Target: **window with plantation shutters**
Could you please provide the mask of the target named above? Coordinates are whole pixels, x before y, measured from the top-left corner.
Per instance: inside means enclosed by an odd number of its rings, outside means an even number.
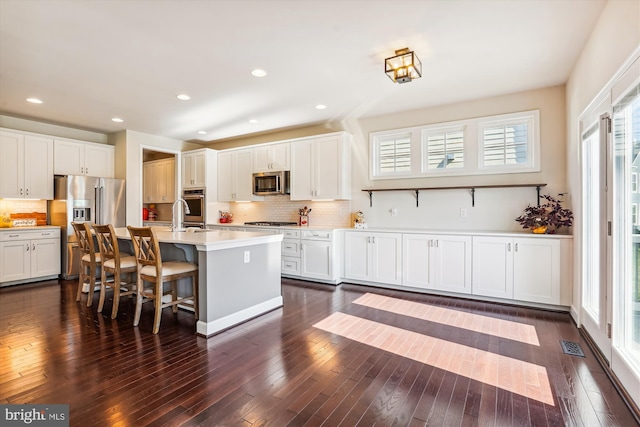
[[[402,134],[398,135],[393,135],[381,138],[377,141],[377,145],[376,149],[378,161],[378,167],[377,169],[378,175],[387,175],[406,174],[411,172],[411,134]]]
[[[422,134],[423,169],[423,173],[439,171],[450,169],[460,169],[464,168],[464,141],[465,131],[464,127],[454,127],[456,128],[424,130]]]
[[[534,139],[536,132],[534,125],[534,115],[523,115],[504,120],[494,121],[479,121],[480,168],[505,168],[509,169],[530,168],[534,165]]]
[[[539,110],[527,111],[453,121],[370,133],[370,180],[417,178],[435,176],[454,176],[535,172],[540,170]]]

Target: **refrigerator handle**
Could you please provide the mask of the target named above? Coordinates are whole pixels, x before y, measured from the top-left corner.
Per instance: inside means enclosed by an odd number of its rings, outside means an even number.
[[[93,222],[96,224],[102,224],[102,223],[99,218],[101,210],[101,201],[100,199],[101,193],[100,189],[99,184],[95,187],[95,192],[94,196],[95,204],[94,210],[95,210],[94,214],[94,218]]]

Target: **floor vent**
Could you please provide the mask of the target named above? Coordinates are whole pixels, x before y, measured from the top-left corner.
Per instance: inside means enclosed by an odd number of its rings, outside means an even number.
[[[581,348],[579,344],[574,342],[562,340],[560,340],[560,343],[564,353],[570,355],[582,357],[585,357],[585,355]]]

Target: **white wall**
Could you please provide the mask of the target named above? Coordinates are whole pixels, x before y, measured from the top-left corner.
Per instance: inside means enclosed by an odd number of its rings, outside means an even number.
[[[110,142],[115,145],[115,162],[116,166],[115,177],[126,179],[126,225],[142,226],[142,209],[143,205],[142,188],[142,152],[144,148],[176,154],[176,189],[181,188],[181,161],[180,152],[194,149],[203,148],[199,145],[129,130],[126,130],[110,136]]]
[[[589,104],[607,84],[623,64],[640,45],[640,1],[609,0],[603,11],[568,80],[566,93],[567,119],[567,181],[569,190],[574,196],[574,212],[576,219],[574,229],[574,262],[573,315],[577,323],[580,324],[579,310],[581,295],[581,264],[580,260],[581,248],[581,224],[580,220],[581,212],[580,144],[579,117]]]
[[[352,158],[352,210],[362,210],[370,227],[404,227],[449,230],[487,230],[518,231],[523,229],[514,220],[526,206],[537,202],[535,188],[497,189],[476,190],[475,208],[471,206],[471,196],[469,190],[425,191],[420,193],[420,207],[416,208],[414,192],[379,192],[373,194],[373,207],[369,207],[369,196],[361,189],[374,188],[439,187],[476,184],[480,185],[529,183],[548,183],[541,193],[554,195],[566,191],[565,160],[565,86],[558,86],[542,89],[389,115],[361,120],[350,130],[355,136]],[[369,180],[369,133],[379,131],[529,110],[540,109],[541,172],[531,173],[426,178],[394,180]],[[398,215],[393,218],[390,214],[390,208],[397,208]],[[460,209],[466,209],[468,217],[460,217]]]

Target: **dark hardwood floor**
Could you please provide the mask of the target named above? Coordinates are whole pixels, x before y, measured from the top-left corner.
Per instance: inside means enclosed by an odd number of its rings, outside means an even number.
[[[74,301],[76,281],[45,282],[0,289],[0,403],[69,403],[72,426],[304,426],[472,426],[636,426],[634,419],[567,314],[349,285],[336,287],[283,279],[284,307],[208,339],[194,335],[194,315],[181,311],[175,316],[165,308],[159,334],[152,334],[152,305],[145,304],[139,328],[132,327],[133,301],[123,299],[117,319],[110,320],[111,300],[106,302],[103,314],[96,313],[98,292],[92,308]],[[587,356],[583,358],[562,354],[560,339],[578,342]]]

